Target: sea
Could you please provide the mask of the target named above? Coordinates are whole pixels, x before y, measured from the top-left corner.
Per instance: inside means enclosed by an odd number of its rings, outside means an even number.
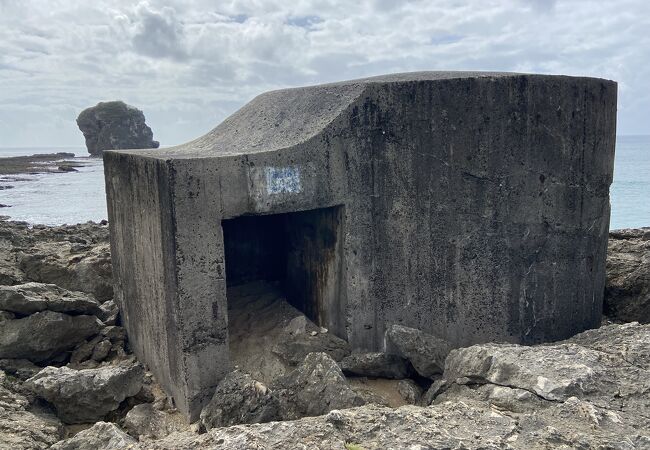
[[[0,204],[10,207],[0,207],[0,216],[7,216],[13,220],[25,221],[34,224],[56,225],[80,223],[88,221],[99,221],[107,218],[102,159],[88,158],[85,147],[0,148],[0,157],[20,156],[42,153],[71,152],[76,154],[75,160],[84,163],[76,172],[56,173],[18,176],[21,181],[13,181],[16,176],[0,176]],[[610,229],[650,226],[650,136],[618,136],[615,159],[614,180],[610,190],[611,198],[611,210]],[[9,190],[1,188],[8,185],[15,186]]]

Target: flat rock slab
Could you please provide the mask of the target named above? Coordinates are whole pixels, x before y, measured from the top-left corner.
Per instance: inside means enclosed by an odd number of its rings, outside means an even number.
[[[0,330],[0,358],[19,358],[27,359],[33,362],[44,362],[62,352],[72,348],[89,337],[95,335],[100,331],[102,324],[95,316],[82,315],[76,316],[50,311],[42,311],[20,319],[9,320],[3,321]]]
[[[390,355],[380,352],[372,352],[368,353],[354,353],[343,358],[340,363],[340,367],[344,373],[354,375],[398,379],[406,378],[411,374],[412,370],[408,362],[402,357],[395,355]]]
[[[303,361],[310,354],[315,352],[327,354],[336,361],[340,361],[345,357],[351,353],[350,347],[346,341],[330,333],[318,333],[314,334],[306,333],[292,335],[278,343],[272,348],[272,352],[280,357],[287,365],[295,367]]]
[[[572,396],[589,400],[604,405],[614,405],[645,398],[650,402],[650,370],[643,366],[648,363],[647,350],[641,350],[650,347],[650,326],[630,324],[625,326],[609,326],[587,332],[566,341],[551,345],[542,345],[529,347],[509,344],[483,344],[452,351],[446,361],[444,376],[446,380],[460,384],[490,384],[525,390],[547,401],[565,401]],[[626,348],[633,349],[630,353],[638,363],[632,363],[626,359]],[[604,347],[605,339],[610,343],[609,348]],[[616,341],[610,340],[614,336],[618,337]],[[616,348],[615,343],[620,345],[620,350]]]
[[[13,286],[0,286],[0,309],[23,315],[27,315],[46,310],[75,315],[99,315],[103,313],[97,300],[91,295],[86,293],[70,291],[53,284],[32,282]]]

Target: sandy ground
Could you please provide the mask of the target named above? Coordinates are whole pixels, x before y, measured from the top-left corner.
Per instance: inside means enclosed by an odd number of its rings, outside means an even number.
[[[289,368],[271,350],[275,345],[290,336],[292,332],[307,332],[319,329],[298,310],[289,304],[280,290],[276,286],[259,281],[234,287],[228,288],[228,314],[231,357],[234,365],[247,372],[260,381],[268,384],[276,378],[285,374]],[[291,327],[292,322],[302,322],[306,326]]]
[[[292,369],[271,351],[276,345],[280,344],[294,333],[323,332],[318,326],[305,317],[303,313],[289,304],[281,291],[277,286],[261,281],[228,288],[228,314],[231,357],[236,367],[250,374],[256,379],[268,385],[274,380]],[[380,404],[396,407],[406,404],[397,389],[398,380],[378,379],[362,377],[349,377],[350,385],[365,398]]]

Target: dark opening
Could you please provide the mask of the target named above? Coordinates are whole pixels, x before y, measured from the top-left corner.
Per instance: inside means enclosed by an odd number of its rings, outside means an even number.
[[[281,290],[289,302],[317,324],[326,327],[342,338],[345,331],[344,308],[344,294],[341,281],[344,268],[342,257],[342,205],[320,209],[271,215],[245,216],[222,221],[227,284],[228,288],[255,281],[265,281]]]

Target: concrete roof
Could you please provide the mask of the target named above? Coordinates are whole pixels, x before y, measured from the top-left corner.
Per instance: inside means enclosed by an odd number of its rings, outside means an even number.
[[[120,152],[158,159],[183,159],[206,158],[266,152],[292,147],[316,135],[321,131],[362,94],[369,85],[376,84],[433,81],[472,78],[533,77],[546,77],[550,75],[539,75],[505,72],[424,71],[420,72],[399,73],[311,86],[277,90],[264,93],[256,97],[205,135],[187,143],[171,147],[156,149],[134,150],[115,150]]]

